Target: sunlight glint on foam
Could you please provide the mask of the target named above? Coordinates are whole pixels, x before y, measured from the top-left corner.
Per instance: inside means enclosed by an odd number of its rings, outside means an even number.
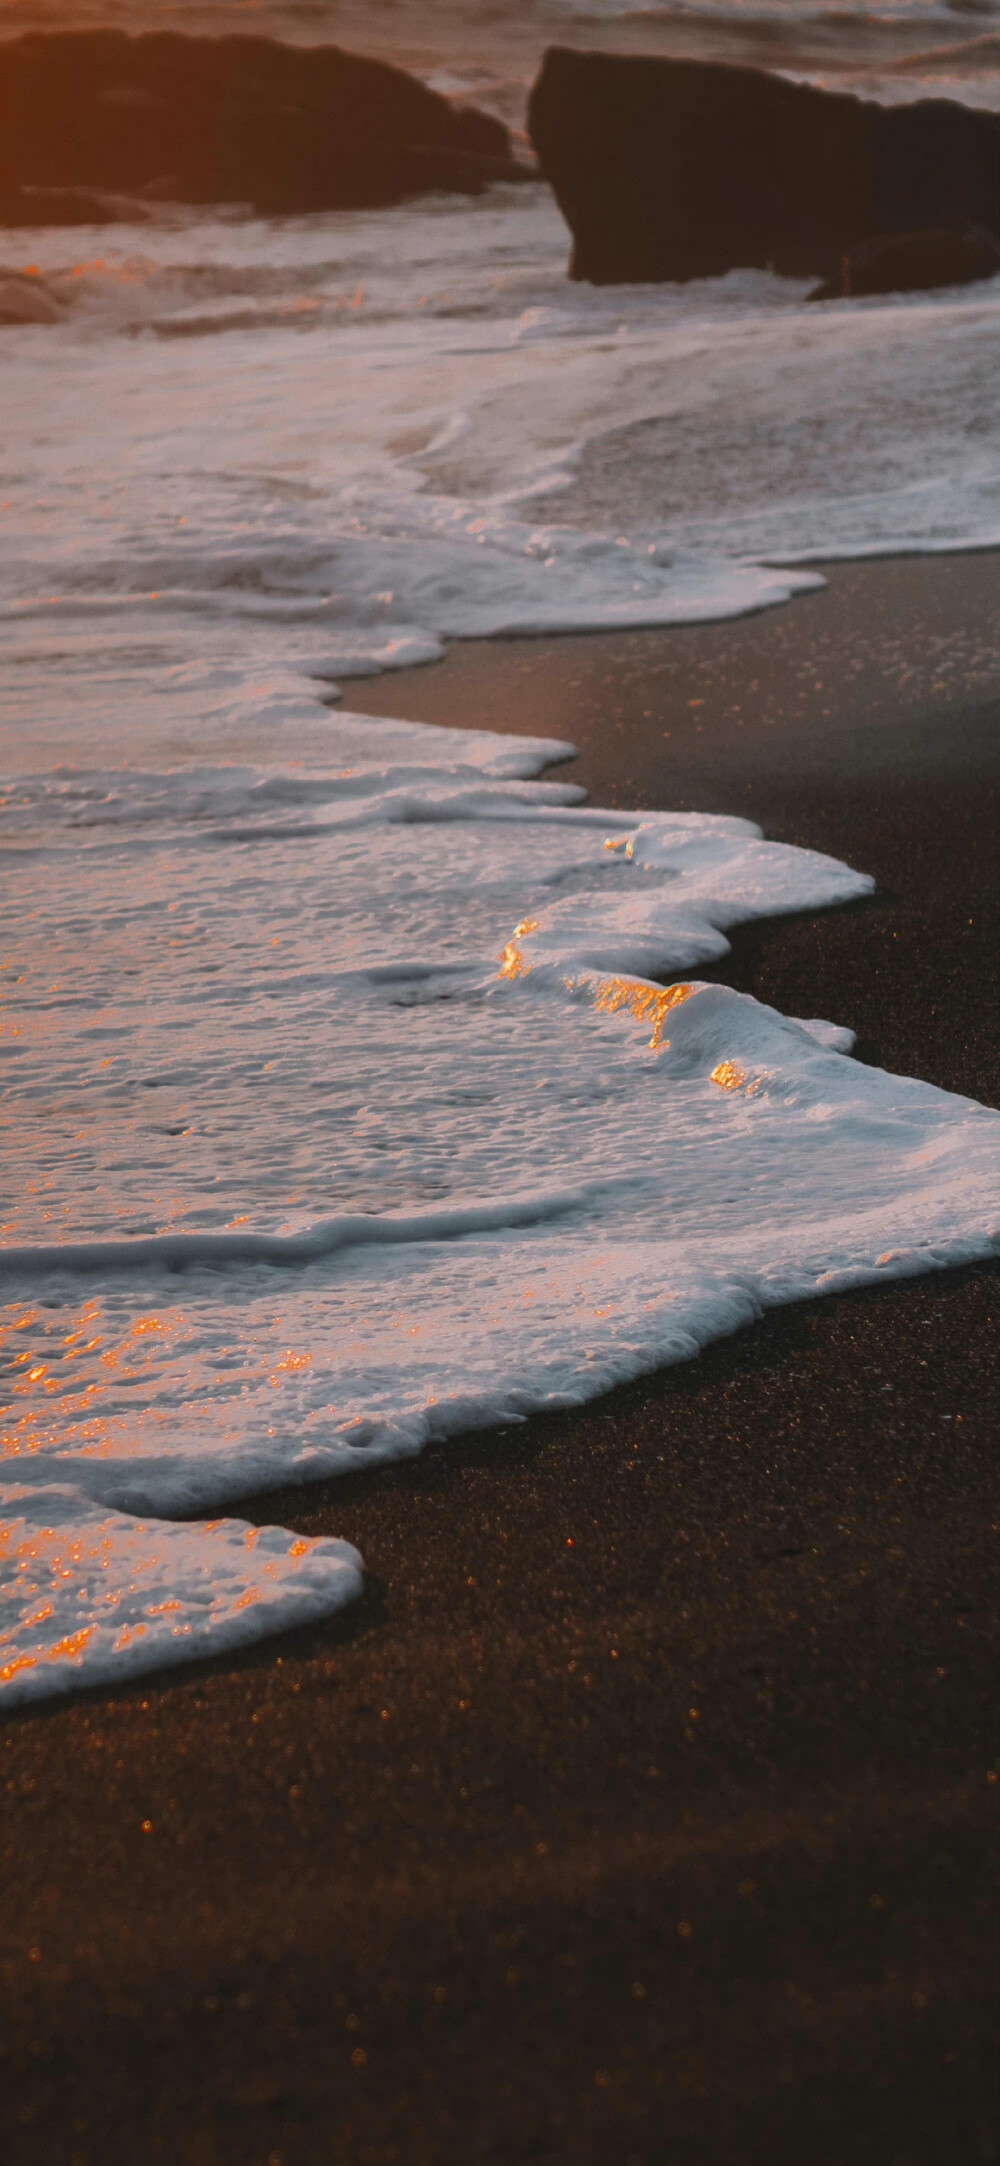
[[[12,1159],[36,1152],[46,1178],[25,1183],[0,1249],[6,1379],[0,1572],[0,1704],[120,1679],[326,1615],[360,1591],[362,1562],[350,1546],[220,1517],[242,1495],[382,1463],[464,1429],[519,1420],[533,1409],[577,1404],[649,1368],[686,1358],[777,1302],[985,1255],[996,1241],[996,1115],[926,1086],[854,1064],[843,1026],[790,1021],[696,972],[726,951],[726,928],[752,917],[846,901],[872,884],[829,858],[765,842],[749,821],[697,815],[594,813],[572,785],[532,780],[561,745],[323,713],[327,767],[91,771],[28,778],[7,812],[21,854],[7,1012],[25,1022],[6,1107]]]
[[[17,538],[0,569],[2,835],[12,900],[2,967],[8,1161],[25,1169],[0,1230],[6,1396],[0,1572],[0,1702],[16,1702],[222,1650],[335,1609],[362,1585],[356,1551],[215,1515],[246,1495],[415,1453],[427,1439],[581,1401],[749,1322],[768,1304],[985,1254],[995,1236],[995,1116],[941,1093],[852,1063],[849,1021],[792,1023],[697,974],[726,952],[726,926],[867,893],[867,878],[816,855],[766,844],[745,820],[591,811],[573,784],[537,779],[566,746],[334,714],[337,681],[436,659],[450,637],[706,621],[783,601],[822,582],[775,559],[957,546],[998,536],[988,451],[997,298],[992,290],[827,311],[803,307],[803,286],[750,272],[690,287],[594,292],[565,283],[566,236],[547,197],[530,189],[359,216],[268,223],[176,215],[90,240],[42,229],[29,250],[63,320],[4,331],[5,409],[19,452],[3,505]],[[669,460],[648,455],[668,413]]]

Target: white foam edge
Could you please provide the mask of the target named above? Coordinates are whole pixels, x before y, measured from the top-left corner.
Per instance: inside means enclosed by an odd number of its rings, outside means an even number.
[[[274,1526],[256,1527],[235,1519],[191,1523],[139,1517],[90,1503],[72,1488],[54,1485],[6,1490],[2,1536],[6,1602],[30,1596],[34,1573],[41,1571],[52,1581],[71,1573],[75,1600],[83,1604],[88,1622],[51,1643],[23,1647],[4,1660],[8,1632],[0,1632],[0,1708],[18,1707],[79,1687],[118,1686],[148,1672],[232,1652],[253,1642],[332,1615],[363,1592],[363,1561],[354,1547],[341,1539],[300,1537]],[[52,1606],[42,1590],[35,1625],[43,1624]],[[31,1629],[31,1609],[19,1632]]]

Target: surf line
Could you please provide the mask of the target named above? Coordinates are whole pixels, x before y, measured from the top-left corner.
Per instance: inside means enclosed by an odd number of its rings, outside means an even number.
[[[282,1267],[306,1266],[346,1248],[446,1241],[544,1223],[587,1209],[621,1183],[596,1182],[569,1190],[546,1191],[490,1205],[455,1206],[449,1209],[403,1214],[341,1216],[294,1234],[240,1233],[234,1231],[169,1233],[88,1241],[0,1246],[0,1279],[95,1273],[118,1269],[161,1269],[176,1272],[198,1265],[224,1266],[261,1263]]]

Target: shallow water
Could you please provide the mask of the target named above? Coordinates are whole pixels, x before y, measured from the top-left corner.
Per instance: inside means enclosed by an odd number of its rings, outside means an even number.
[[[79,755],[92,741],[92,699],[100,718],[93,751],[118,755],[171,671],[211,663],[306,669],[331,682],[437,655],[449,637],[702,621],[785,600],[816,577],[777,566],[874,550],[979,546],[999,538],[994,360],[1000,280],[936,296],[812,306],[806,284],[749,271],[681,287],[592,289],[565,280],[567,235],[549,194],[540,184],[467,203],[440,197],[399,211],[271,221],[169,214],[143,227],[7,235],[10,260],[59,312],[59,320],[4,330],[7,433],[2,505],[8,544],[0,569],[0,642],[12,668],[14,737],[0,738],[0,759],[21,761],[27,741]]]
[[[331,715],[324,766],[63,772],[20,780],[7,809],[18,914],[7,969],[6,1162],[31,1165],[0,1250],[7,1374],[0,1691],[16,1700],[215,1650],[336,1607],[360,1586],[354,1552],[269,1531],[258,1543],[238,1521],[179,1529],[170,1517],[218,1511],[243,1494],[410,1454],[429,1438],[580,1402],[643,1370],[687,1356],[778,1302],[987,1254],[996,1237],[996,1116],[966,1101],[853,1063],[835,1023],[790,1021],[725,987],[697,982],[735,922],[861,896],[871,883],[828,858],[764,842],[749,822],[687,815],[603,815],[581,805],[574,785],[528,780],[559,746]]]
[[[985,1254],[995,1239],[995,1116],[943,1093],[854,1064],[838,1021],[796,1023],[699,976],[734,923],[864,895],[865,873],[765,842],[746,821],[592,811],[572,783],[538,775],[569,748],[339,713],[338,685],[439,655],[454,636],[704,621],[784,604],[819,581],[810,558],[996,542],[994,347],[999,283],[936,297],[809,307],[803,284],[747,272],[685,288],[591,290],[566,283],[567,234],[538,185],[391,212],[271,221],[163,210],[134,226],[5,235],[4,252],[55,320],[5,329],[0,840],[9,902],[1,963],[6,1187],[0,1226],[7,1397],[0,1597],[0,1700],[22,1700],[216,1650],[334,1608],[359,1590],[360,1562],[347,1545],[173,1517],[224,1509],[242,1495],[416,1451],[427,1438],[583,1400],[644,1369],[682,1358],[775,1303]],[[516,81],[514,41],[492,57],[494,87]]]

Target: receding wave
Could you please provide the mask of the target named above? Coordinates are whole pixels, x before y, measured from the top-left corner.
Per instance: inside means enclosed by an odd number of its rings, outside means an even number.
[[[17,935],[6,1007],[8,1158],[35,1167],[1,1226],[0,1705],[131,1676],[328,1614],[360,1591],[362,1562],[350,1547],[216,1517],[248,1494],[393,1461],[458,1432],[579,1404],[648,1369],[683,1360],[777,1304],[984,1256],[997,1247],[996,1114],[850,1059],[851,1017],[790,1019],[700,972],[726,955],[728,929],[759,917],[866,900],[871,878],[821,854],[771,843],[745,818],[581,808],[572,786],[530,779],[567,745],[329,713],[292,677],[257,700],[294,720],[293,747],[308,763],[257,769],[218,758],[220,712],[249,729],[254,678],[204,669],[187,682],[192,730],[214,733],[215,765],[65,771],[10,780],[0,819],[16,838]],[[221,820],[238,829],[255,806],[255,839],[226,853],[184,845]],[[312,839],[307,852],[284,832],[291,803]]]
[[[593,1204],[597,1192],[593,1185],[507,1200],[497,1205],[470,1206],[406,1215],[350,1216],[312,1226],[307,1231],[285,1235],[230,1232],[190,1232],[94,1241],[0,1246],[0,1278],[21,1282],[55,1274],[100,1274],[119,1270],[180,1272],[199,1265],[220,1268],[258,1263],[287,1268],[308,1266],[345,1249],[448,1241],[546,1223]]]
[[[1000,535],[991,437],[997,288],[805,308],[806,284],[751,271],[683,287],[586,290],[566,280],[567,236],[549,196],[531,186],[399,212],[275,221],[157,213],[138,226],[9,234],[4,324],[9,516],[21,540],[0,567],[0,635],[7,667],[0,810],[8,911],[1,1013],[8,1162],[29,1170],[0,1217],[3,1520],[0,1526],[0,1703],[128,1676],[330,1612],[361,1588],[356,1551],[211,1517],[249,1494],[401,1458],[434,1439],[582,1401],[749,1324],[771,1305],[986,1255],[996,1243],[996,1118],[978,1106],[851,1060],[851,986],[830,1018],[786,1018],[711,977],[736,926],[782,913],[866,902],[865,872],[772,842],[744,818],[583,808],[574,782],[538,779],[569,744],[371,719],[336,707],[341,682],[440,659],[449,639],[704,622],[788,603],[823,584],[805,560],[886,550],[962,548]]]

